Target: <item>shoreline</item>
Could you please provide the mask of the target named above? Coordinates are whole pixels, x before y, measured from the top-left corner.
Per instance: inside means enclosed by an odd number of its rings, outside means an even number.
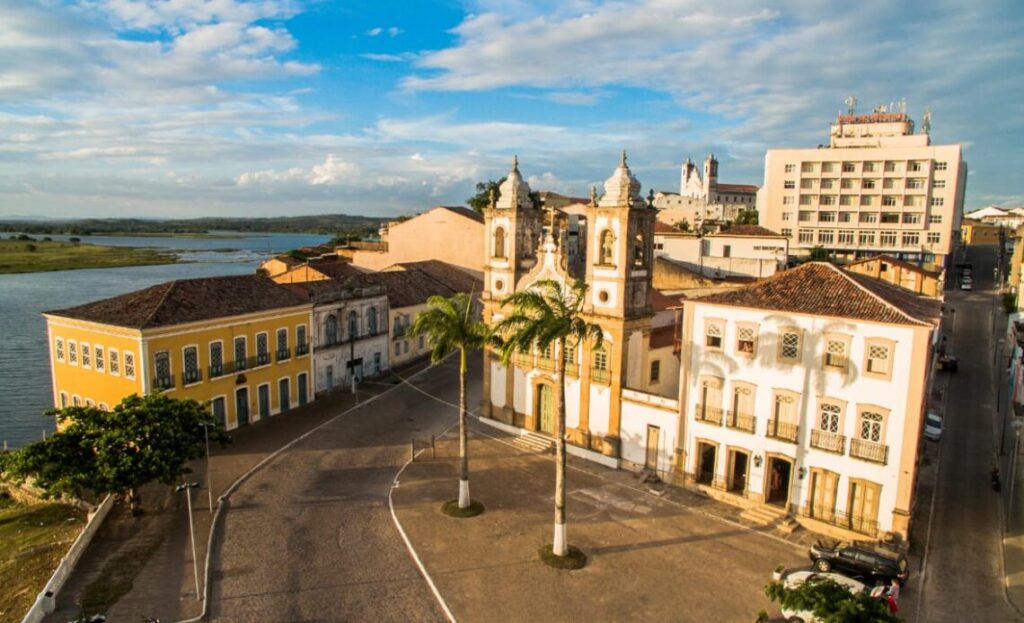
[[[138,247],[125,247],[54,241],[30,240],[9,240],[0,240],[0,274],[25,274],[87,269],[159,265],[185,263],[177,252]]]

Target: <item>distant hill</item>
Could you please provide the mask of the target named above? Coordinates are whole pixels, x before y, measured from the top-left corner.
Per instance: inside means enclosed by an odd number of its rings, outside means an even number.
[[[22,232],[30,234],[64,234],[79,235],[121,233],[200,233],[210,231],[274,232],[314,233],[331,235],[342,234],[375,234],[382,223],[392,219],[336,214],[262,218],[210,217],[190,219],[153,220],[149,219],[101,219],[49,220],[45,221],[9,218],[0,220],[0,232]]]

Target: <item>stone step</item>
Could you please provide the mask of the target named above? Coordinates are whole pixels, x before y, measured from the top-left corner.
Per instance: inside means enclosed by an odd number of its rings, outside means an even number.
[[[763,525],[768,525],[780,522],[785,518],[785,513],[780,509],[765,505],[760,505],[746,509],[739,515],[744,519]]]
[[[543,453],[550,452],[554,444],[553,440],[547,437],[527,431],[524,431],[520,436],[512,441],[518,446],[529,452]]]
[[[787,535],[792,534],[797,530],[801,529],[801,525],[791,517],[787,517],[784,518],[775,526],[777,530]]]

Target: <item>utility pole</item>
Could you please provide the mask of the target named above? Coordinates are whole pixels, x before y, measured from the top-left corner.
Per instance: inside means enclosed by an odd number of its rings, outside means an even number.
[[[184,491],[186,493],[191,543],[196,591],[196,599],[198,602],[201,598],[199,585],[198,562],[196,555],[196,551],[192,513],[191,494],[191,489],[199,486],[198,482],[188,483],[184,482],[176,487],[176,492],[180,492]]]
[[[212,472],[210,460],[210,452],[208,428],[209,424],[205,422],[201,424],[204,430],[205,443],[206,449],[206,466],[207,484],[209,504],[209,509],[211,513],[213,512],[212,493]]]

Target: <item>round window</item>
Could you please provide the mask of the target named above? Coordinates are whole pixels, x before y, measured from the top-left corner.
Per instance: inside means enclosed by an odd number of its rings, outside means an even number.
[[[603,303],[607,303],[609,299],[609,295],[607,291],[603,290],[601,290],[598,294],[599,301]]]
[[[495,281],[495,290],[499,292],[503,291],[504,287],[504,285],[503,281],[499,279]]]

